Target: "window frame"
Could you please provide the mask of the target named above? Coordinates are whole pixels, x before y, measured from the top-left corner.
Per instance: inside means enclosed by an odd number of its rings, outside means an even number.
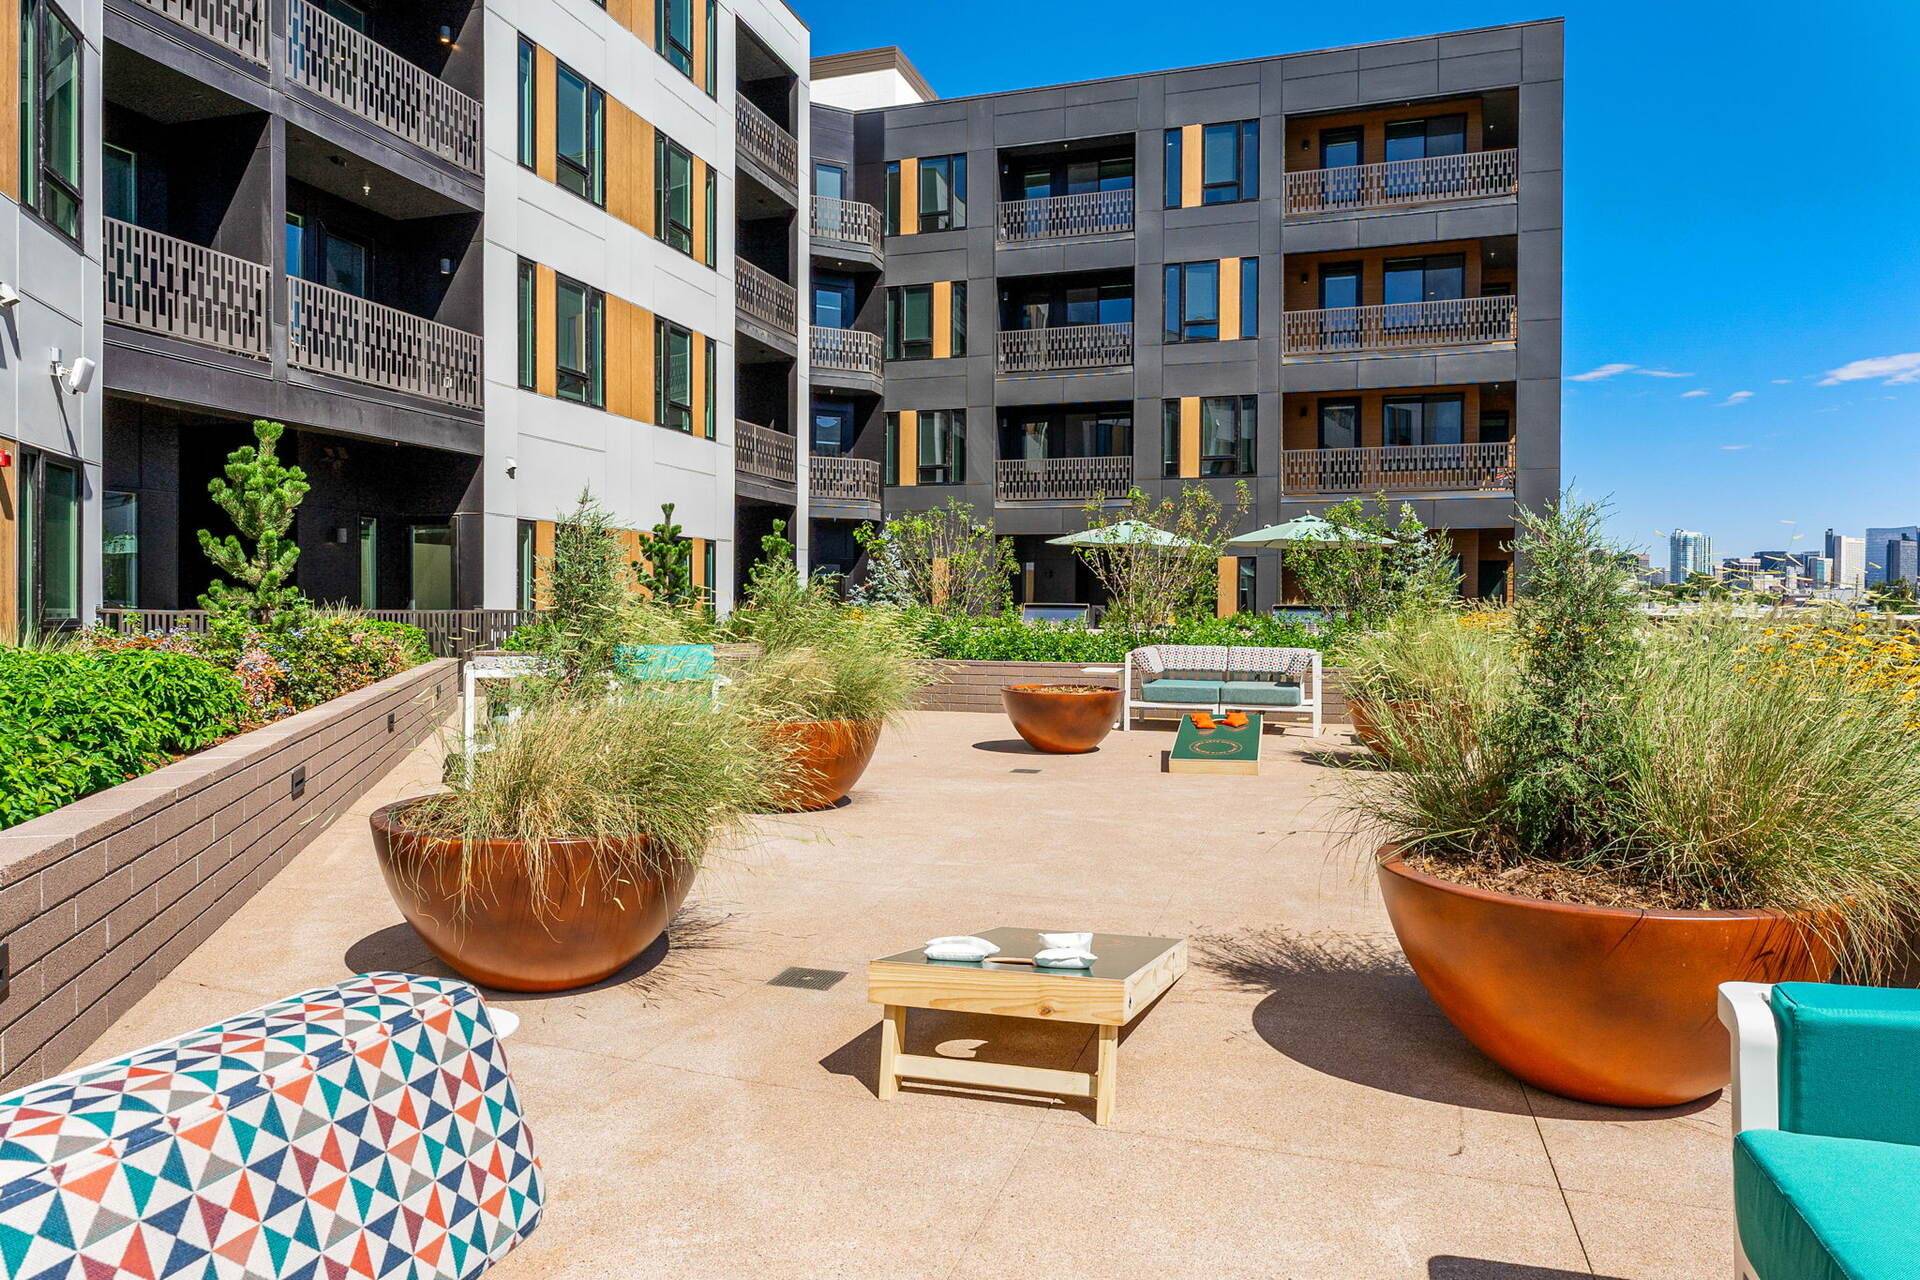
[[[139,205],[139,151],[103,140],[101,150],[102,215],[131,224],[138,225]],[[126,192],[126,208],[123,214],[113,214],[110,181],[114,170],[108,159],[115,153],[125,158]]]
[[[696,167],[694,153],[662,132],[656,132],[655,194],[656,198],[656,237],[671,248],[692,258],[696,240],[693,184]],[[674,175],[675,162],[684,160],[685,223],[675,220]]]
[[[555,184],[597,206],[605,207],[605,93],[600,87],[563,62],[556,61],[554,93],[555,103]],[[561,115],[561,90],[570,80],[581,85],[582,141],[587,158],[584,165],[567,155],[559,144],[559,122]]]
[[[1221,340],[1220,295],[1220,264],[1217,259],[1198,262],[1165,264],[1163,279],[1165,290],[1163,324],[1163,343],[1183,343]],[[1213,288],[1213,308],[1211,318],[1191,315],[1192,288],[1189,277],[1212,272]]]
[[[656,320],[656,417],[660,426],[694,435],[694,420],[693,331],[662,318]],[[684,340],[686,371],[686,397],[684,401],[674,399],[673,379],[674,347],[676,340]]]
[[[911,232],[903,232],[901,225],[902,160],[887,161],[883,216],[883,230],[886,235],[925,234],[966,229],[968,225],[969,201],[968,152],[960,152],[915,158],[916,224]],[[936,176],[945,171],[947,199],[944,208],[932,207],[925,198],[930,174]]]
[[[692,5],[696,0],[658,0],[656,11],[656,47],[673,67],[691,79],[694,71]],[[685,43],[681,44],[674,38],[675,14],[685,15]]]
[[[1383,398],[1381,404],[1381,442],[1383,447],[1413,447],[1431,445],[1464,444],[1466,440],[1466,408],[1464,395],[1458,392],[1392,395]],[[1397,406],[1418,405],[1420,410],[1417,435],[1429,438],[1400,440],[1390,438],[1392,427],[1391,413]],[[1451,404],[1457,408],[1456,424],[1459,439],[1450,441],[1432,439],[1433,431],[1432,408],[1445,404]]]
[[[966,410],[962,408],[917,411],[916,417],[916,482],[922,486],[950,486],[966,484]],[[935,451],[945,455],[945,461],[927,462],[926,442],[930,439],[946,448]]]
[[[1315,448],[1319,450],[1363,447],[1364,433],[1363,402],[1357,397],[1334,396],[1317,399],[1314,408]],[[1335,409],[1350,409],[1352,414],[1352,441],[1348,444],[1337,445],[1327,443],[1327,411]]]
[[[935,313],[935,283],[889,286],[886,292],[885,315],[884,356],[886,360],[914,360],[944,358],[962,358],[967,354],[966,299],[966,281],[951,281],[950,286],[950,301],[947,315],[943,317]],[[927,328],[925,340],[910,339],[905,332],[909,296],[917,296],[923,290],[926,297]],[[950,352],[948,357],[935,357],[934,352],[934,336],[942,322],[948,327]]]
[[[516,73],[516,131],[517,163],[525,169],[534,170],[537,166],[537,127],[538,71],[537,46],[522,34],[518,37]]]
[[[1201,477],[1248,477],[1256,474],[1257,417],[1258,413],[1257,396],[1253,395],[1199,397],[1196,427],[1200,434],[1199,464]],[[1229,408],[1231,413],[1232,450],[1226,453],[1208,452],[1209,411],[1219,407]]]
[[[139,495],[137,490],[105,488],[101,490],[101,525],[102,563],[101,602],[106,608],[139,608]],[[113,532],[114,516],[117,510],[125,510],[130,517],[133,550],[116,554],[107,552],[107,544]],[[126,591],[123,598],[109,598],[109,591],[114,581],[116,560],[123,561]]]
[[[538,345],[537,341],[538,287],[537,265],[529,259],[518,258],[516,273],[516,328],[517,384],[521,389],[534,390],[538,384]]]
[[[21,206],[68,239],[80,244],[85,220],[86,86],[85,65],[87,46],[79,28],[53,0],[23,0],[19,38],[21,185]],[[46,48],[53,25],[58,24],[72,46],[73,74],[67,85],[71,93],[71,172],[65,172],[53,161],[54,136],[47,123],[47,81]]]
[[[1240,279],[1238,283],[1240,302],[1240,324],[1239,339],[1251,339],[1259,336],[1259,258],[1254,256],[1240,258]]]
[[[556,371],[555,393],[557,398],[601,409],[605,408],[605,294],[592,286],[569,277],[556,275],[555,335],[554,360]],[[560,339],[565,327],[562,318],[561,300],[575,290],[581,298],[582,346],[588,362],[582,367],[569,366],[562,361],[565,344]]]

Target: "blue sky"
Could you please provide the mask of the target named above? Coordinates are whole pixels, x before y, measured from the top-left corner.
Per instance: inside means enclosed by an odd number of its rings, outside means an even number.
[[[990,5],[794,0],[812,28],[816,54],[897,43],[946,97],[1558,16],[1568,19],[1564,476],[1584,496],[1613,498],[1617,535],[1641,545],[1678,526],[1712,533],[1718,555],[1815,544],[1829,525],[1847,532],[1920,521],[1920,133],[1911,99],[1920,66],[1920,4],[1910,0],[1833,0],[1823,3],[1572,0],[1563,4],[1468,0],[1447,5],[1380,0],[1325,6],[1215,0],[1203,5],[1129,0],[1019,5],[1017,19]]]

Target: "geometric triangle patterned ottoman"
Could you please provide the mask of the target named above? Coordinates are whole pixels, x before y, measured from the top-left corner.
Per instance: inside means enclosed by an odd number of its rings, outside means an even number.
[[[536,1227],[545,1197],[542,1177],[496,1033],[477,991],[463,981],[375,972],[288,998],[185,1036],[0,1097],[0,1276],[8,1280],[253,1280],[387,1280],[468,1280],[500,1260]]]

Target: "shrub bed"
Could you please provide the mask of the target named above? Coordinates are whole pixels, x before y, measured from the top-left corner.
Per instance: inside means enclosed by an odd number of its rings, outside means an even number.
[[[203,658],[178,652],[0,649],[0,828],[9,827],[146,772],[240,731],[250,712],[238,678]]]
[[[1161,644],[1328,648],[1336,636],[1328,631],[1312,632],[1296,621],[1252,613],[1184,619],[1169,627],[1151,631],[1133,631],[1110,628],[1095,630],[1075,623],[1031,623],[1011,613],[986,618],[923,612],[916,621],[926,646],[933,657],[964,660],[1117,663],[1132,649],[1146,645]]]

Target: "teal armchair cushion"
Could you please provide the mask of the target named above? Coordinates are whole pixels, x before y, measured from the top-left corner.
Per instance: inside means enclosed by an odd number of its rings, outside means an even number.
[[[1737,1136],[1734,1147],[1734,1198],[1740,1241],[1759,1280],[1912,1280],[1920,1261],[1920,1147],[1770,1130],[1747,1130]]]
[[[1920,990],[1792,982],[1774,985],[1769,999],[1779,1036],[1780,1129],[1797,1133],[1920,1145]]]
[[[1225,703],[1237,705],[1296,707],[1302,704],[1302,690],[1298,684],[1282,684],[1268,681],[1246,680],[1231,680],[1223,685]]]
[[[1223,685],[1216,681],[1164,678],[1144,682],[1141,687],[1141,699],[1146,702],[1217,705]]]

